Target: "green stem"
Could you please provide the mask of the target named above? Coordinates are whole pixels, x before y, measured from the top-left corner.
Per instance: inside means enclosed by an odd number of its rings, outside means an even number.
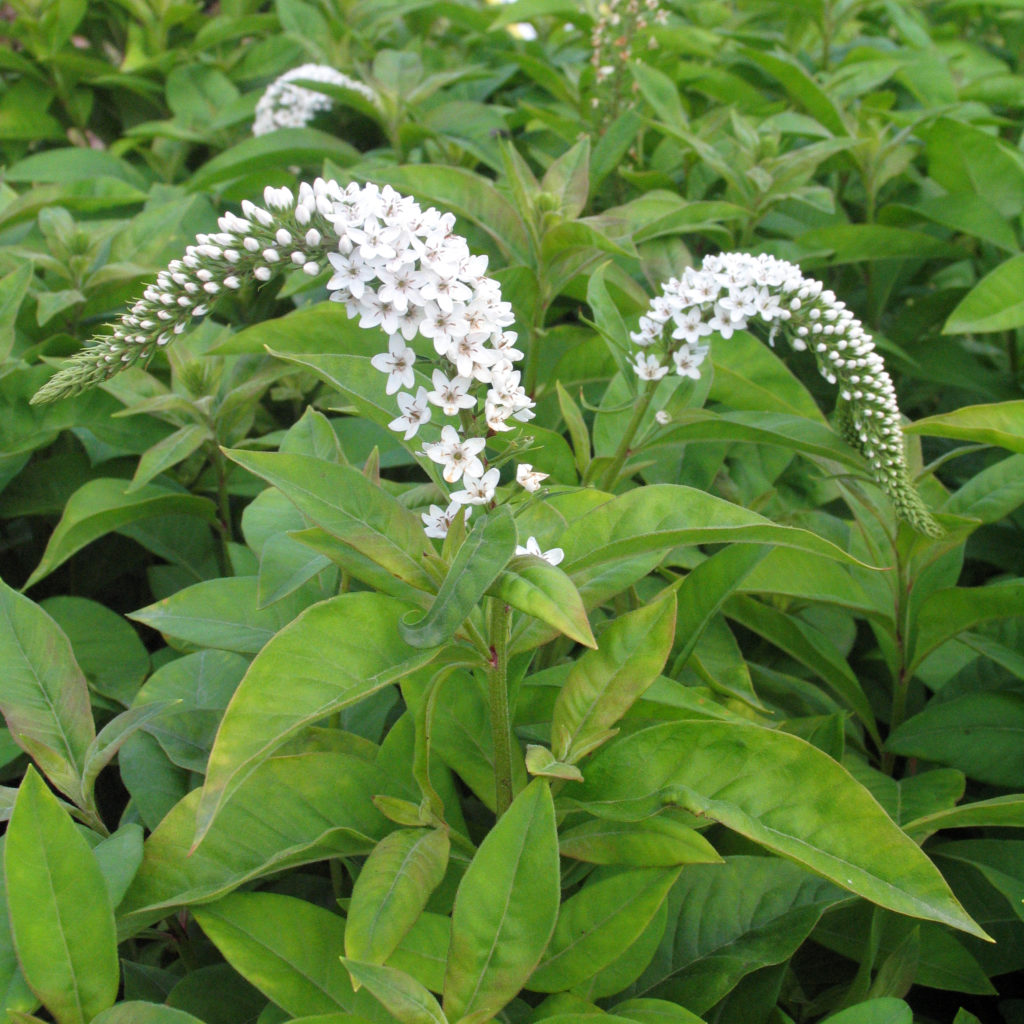
[[[631,453],[631,447],[644,416],[649,408],[657,385],[657,381],[649,381],[645,391],[639,398],[634,407],[631,418],[622,436],[621,440],[611,463],[606,470],[601,481],[601,489],[605,491],[612,491],[618,482],[620,473],[627,459]]]
[[[229,544],[233,539],[233,535],[230,505],[230,498],[227,487],[227,471],[226,462],[220,448],[215,443],[210,446],[210,459],[216,475],[218,516],[218,532],[220,536],[219,559],[222,575],[227,576],[233,575]]]
[[[510,618],[508,605],[498,599],[491,599],[489,613],[490,655],[488,674],[489,701],[494,753],[494,765],[496,812],[498,819],[510,807],[513,797],[512,764],[512,743],[508,685],[508,642]]]

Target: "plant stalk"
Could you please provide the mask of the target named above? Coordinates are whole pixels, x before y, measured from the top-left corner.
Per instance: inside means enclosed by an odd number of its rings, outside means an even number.
[[[511,804],[513,797],[512,764],[512,743],[508,683],[508,644],[510,617],[508,605],[496,598],[491,598],[489,612],[490,656],[488,676],[490,719],[493,739],[496,812],[499,819]]]
[[[652,400],[657,385],[657,381],[648,381],[646,389],[636,402],[631,418],[625,430],[611,463],[607,468],[602,478],[601,489],[609,492],[613,490],[618,481],[620,473],[629,455],[638,430]]]

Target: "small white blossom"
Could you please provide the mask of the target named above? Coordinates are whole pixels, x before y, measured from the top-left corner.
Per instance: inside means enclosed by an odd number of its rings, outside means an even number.
[[[471,508],[452,501],[445,510],[436,505],[431,504],[427,513],[421,513],[421,518],[424,524],[424,533],[429,537],[442,539],[446,536],[460,509],[463,510],[464,518],[468,519],[471,512]]]
[[[402,414],[389,423],[389,429],[398,432],[405,431],[404,440],[408,441],[415,436],[420,426],[430,420],[432,414],[428,404],[427,389],[421,386],[415,397],[406,392],[401,392],[395,397]]]
[[[451,494],[452,501],[461,504],[471,505],[476,504],[485,504],[493,499],[499,481],[499,472],[498,468],[493,468],[480,475],[472,474],[467,471],[463,479],[464,489]]]
[[[533,492],[538,491],[543,480],[547,478],[549,474],[534,470],[532,464],[526,463],[522,463],[517,466],[516,479],[518,484],[528,491]]]
[[[659,358],[655,355],[645,355],[641,353],[636,353],[633,368],[640,380],[656,381],[661,379],[668,373],[669,367],[661,365]]]
[[[389,374],[385,390],[388,395],[394,394],[401,388],[410,388],[414,386],[415,380],[413,365],[415,361],[415,352],[405,344],[400,335],[394,334],[389,338],[389,349],[387,353],[382,353],[372,357],[371,363],[377,370]]]
[[[516,555],[533,555],[543,559],[555,567],[562,562],[564,558],[564,551],[560,548],[552,548],[547,551],[542,551],[535,537],[530,536],[525,545],[518,545],[515,550]]]

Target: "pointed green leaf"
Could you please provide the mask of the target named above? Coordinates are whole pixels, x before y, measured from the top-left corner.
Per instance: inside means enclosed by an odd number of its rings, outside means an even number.
[[[350,1010],[353,1003],[353,992],[346,972],[339,959],[343,947],[345,924],[343,917],[310,903],[290,896],[267,892],[244,892],[231,894],[193,911],[200,926],[234,969],[279,1006],[294,1016]]]
[[[202,839],[219,809],[242,781],[285,740],[332,713],[352,705],[431,661],[437,650],[412,651],[398,635],[399,620],[408,607],[382,595],[364,592],[344,594],[309,608],[267,644],[253,662],[227,708],[210,755],[197,821],[196,843]],[[281,700],[281,679],[288,679],[288,701]]]
[[[0,662],[3,666],[3,683],[0,687],[0,708],[14,741],[33,754],[54,785],[74,801],[83,801],[82,778],[88,750],[95,737],[87,682],[74,657],[70,642],[50,616],[28,598],[19,594],[0,580]]]
[[[558,567],[534,555],[514,556],[492,585],[489,592],[511,606],[557,629],[567,637],[587,647],[597,648],[580,594],[570,578]]]
[[[600,506],[571,524],[560,540],[566,556],[562,567],[571,575],[591,567],[649,552],[666,551],[678,545],[733,542],[760,543],[797,548],[851,564],[862,564],[839,547],[808,531],[776,524],[758,514],[694,488],[667,484],[657,484],[629,491]]]
[[[429,546],[418,517],[352,467],[305,455],[241,451],[227,451],[227,455],[235,462],[277,487],[303,514],[327,532],[396,577],[424,590],[433,590],[431,578],[423,568],[422,559]]]
[[[952,412],[924,418],[904,426],[905,433],[950,438],[1000,447],[1019,453],[1024,453],[1024,400],[1018,400],[963,407]]]
[[[969,694],[949,700],[932,702],[893,731],[886,741],[886,749],[904,756],[919,758],[958,768],[970,777],[993,785],[1011,788],[1019,785],[1024,775],[1024,697],[1017,693],[982,692]]]
[[[636,700],[659,675],[671,650],[675,637],[676,605],[674,590],[667,590],[656,600],[619,618],[602,634],[599,649],[585,654],[574,664],[556,701],[552,723],[552,743],[554,756],[560,761],[575,763],[611,735],[610,731]]]
[[[968,292],[948,317],[941,331],[945,334],[962,334],[994,332],[1014,329],[1024,324],[1024,255],[1014,255],[989,273]]]
[[[362,867],[354,885],[349,908],[344,947],[346,955],[370,964],[383,964],[398,945],[422,912],[431,894],[443,878],[448,865],[449,841],[447,834],[439,829],[412,829],[393,832],[377,845]]]
[[[538,778],[520,793],[481,844],[459,886],[452,916],[452,935],[444,984],[443,1006],[449,1019],[471,1024],[484,1024],[518,993],[540,959],[553,933],[559,906],[559,865],[553,801],[546,781]]]
[[[12,350],[15,339],[15,322],[33,276],[34,267],[31,261],[26,260],[0,280],[0,362],[6,361]]]
[[[194,790],[176,804],[145,842],[143,862],[118,912],[126,931],[136,930],[165,916],[175,907],[215,900],[248,881],[289,867],[336,856],[365,855],[388,830],[388,823],[371,802],[383,785],[380,770],[362,759],[339,753],[322,752],[272,758],[257,767],[216,817],[202,844],[192,852],[200,790]]]
[[[642,868],[623,871],[588,883],[562,904],[554,933],[541,961],[526,984],[532,991],[549,992],[565,991],[576,987],[614,961],[624,949],[640,936],[662,904],[680,869]]]
[[[722,858],[700,832],[677,820],[667,812],[635,822],[622,822],[598,819],[586,822],[560,834],[560,852],[564,856],[595,864],[622,864],[634,867],[671,867],[683,864],[721,862]]]
[[[44,578],[75,553],[94,540],[118,529],[150,518],[173,515],[193,515],[214,522],[216,515],[215,505],[209,499],[174,491],[150,484],[128,494],[126,480],[102,478],[89,481],[76,490],[67,503],[60,521],[51,536],[40,562],[26,583],[26,589]]]
[[[188,424],[164,438],[142,454],[131,482],[124,493],[131,494],[147,484],[155,477],[183,461],[202,446],[205,441],[212,439],[209,428],[200,424]]]
[[[648,728],[621,739],[597,754],[588,765],[584,784],[567,784],[565,796],[619,818],[642,817],[669,803],[717,821],[777,853],[882,906],[910,916],[941,922],[983,938],[988,937],[961,907],[932,863],[913,841],[897,827],[869,793],[843,767],[806,742],[787,734],[757,726],[709,721],[684,721]]]
[[[346,957],[341,959],[354,981],[366,987],[401,1024],[447,1024],[447,1019],[432,993],[415,979],[399,969],[353,960]]]
[[[629,990],[629,994],[656,997],[680,1004],[699,1014],[707,1011],[749,973],[789,959],[808,936],[825,909],[847,898],[842,891],[795,865],[774,858],[738,856],[718,865],[696,865],[683,871],[669,896],[669,921],[660,947],[647,969]]]
[[[91,1024],[204,1024],[198,1018],[186,1012],[165,1005],[132,1000],[116,1004],[94,1018]]]
[[[31,766],[24,777],[7,831],[4,855],[11,927],[19,960],[28,983],[60,1024],[87,1024],[95,1015],[115,1002],[119,978],[116,930],[107,888],[98,864],[82,835]]]

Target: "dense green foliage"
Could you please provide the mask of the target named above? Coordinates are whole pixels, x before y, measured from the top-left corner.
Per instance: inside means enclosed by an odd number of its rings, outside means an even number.
[[[462,0],[13,0],[0,23],[0,762],[0,1024],[486,1024],[742,1024],[1024,1021],[1024,516],[1024,148],[1024,6],[1010,0],[684,0],[610,3],[528,0],[493,7]],[[381,202],[402,209],[407,283],[436,321],[396,327],[405,306],[359,307],[363,287],[396,287],[390,235],[373,237]],[[722,276],[705,314],[667,341],[640,319],[691,281]],[[442,321],[480,298],[481,346],[462,368]],[[466,255],[450,266],[430,250],[439,237]],[[721,282],[755,264],[764,281]],[[447,505],[460,486],[470,517]]]

